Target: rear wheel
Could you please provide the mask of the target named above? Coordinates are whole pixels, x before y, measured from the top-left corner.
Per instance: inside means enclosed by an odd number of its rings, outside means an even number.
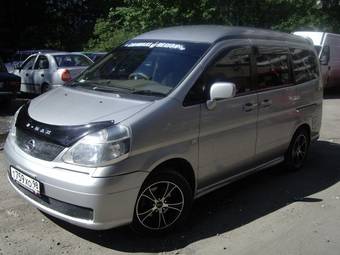
[[[190,211],[193,199],[192,191],[190,185],[184,177],[178,173],[169,169],[159,172],[158,173],[150,177],[143,185],[137,199],[132,226],[133,229],[140,233],[156,234],[168,232],[183,223]]]
[[[290,170],[295,171],[300,169],[304,164],[308,154],[310,145],[310,140],[309,133],[306,129],[302,128],[295,133],[295,134],[287,151],[285,155],[285,166]]]

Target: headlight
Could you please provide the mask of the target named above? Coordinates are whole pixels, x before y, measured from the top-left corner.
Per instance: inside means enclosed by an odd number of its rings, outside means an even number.
[[[16,112],[13,117],[10,125],[10,129],[9,134],[11,137],[15,137],[16,135],[16,129],[15,125],[16,123],[17,117],[21,109],[21,106]]]
[[[130,133],[128,128],[124,126],[117,125],[86,136],[79,141],[68,150],[63,157],[63,161],[67,163],[90,167],[105,166],[116,162],[122,160],[126,158],[130,149]]]

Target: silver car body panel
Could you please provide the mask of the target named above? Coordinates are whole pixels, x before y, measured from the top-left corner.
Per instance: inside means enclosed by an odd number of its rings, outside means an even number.
[[[161,164],[170,160],[181,160],[190,164],[195,180],[194,196],[199,197],[213,190],[253,172],[263,169],[281,162],[295,131],[302,125],[310,127],[312,140],[317,138],[321,127],[322,101],[322,81],[318,79],[298,85],[276,88],[218,101],[214,110],[208,110],[204,103],[187,106],[182,106],[185,96],[209,64],[219,53],[228,48],[243,45],[253,46],[259,44],[299,47],[304,49],[313,50],[313,45],[298,37],[290,35],[285,39],[290,42],[270,39],[264,40],[253,38],[223,38],[241,32],[240,28],[234,29],[208,26],[213,30],[210,34],[206,26],[182,28],[178,31],[174,28],[151,32],[137,37],[138,40],[147,39],[171,40],[181,36],[189,41],[215,42],[200,61],[177,87],[165,98],[150,101],[138,99],[120,97],[115,94],[66,88],[60,88],[49,92],[33,100],[29,108],[29,115],[34,119],[43,123],[63,126],[85,124],[97,121],[113,120],[131,129],[131,148],[127,158],[109,166],[93,168],[71,165],[63,162],[62,157],[67,147],[52,163],[31,157],[20,149],[12,136],[8,137],[5,148],[8,164],[33,177],[44,184],[46,196],[71,204],[92,208],[95,218],[86,221],[60,213],[34,201],[16,188],[22,196],[42,210],[66,221],[83,227],[95,229],[105,229],[131,222],[137,197],[142,184],[151,172]],[[245,35],[269,36],[269,31],[244,29]],[[253,110],[244,112],[243,105],[250,102],[255,106]],[[271,102],[270,106],[262,107],[263,100]],[[279,40],[286,34],[274,33]]]
[[[29,115],[34,119],[46,124],[63,126],[64,125],[81,125],[93,122],[108,121],[112,121],[118,123],[134,114],[153,103],[153,102],[133,100],[131,99],[121,98],[119,95],[115,96],[101,92],[89,93],[85,90],[77,90],[65,87],[61,87],[44,94],[31,102],[29,109]]]

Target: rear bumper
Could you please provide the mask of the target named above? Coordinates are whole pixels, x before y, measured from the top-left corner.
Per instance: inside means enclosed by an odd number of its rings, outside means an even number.
[[[112,177],[102,178],[93,178],[89,174],[72,171],[64,167],[56,167],[50,162],[36,159],[26,154],[17,147],[14,142],[8,139],[5,146],[5,151],[7,162],[8,179],[13,188],[26,200],[44,212],[55,217],[81,227],[97,230],[109,229],[118,226],[130,223],[133,217],[134,209],[135,204],[139,190],[146,176],[145,172],[136,172],[129,174]],[[39,197],[28,191],[12,180],[9,171],[11,165],[25,174],[34,178],[42,184],[42,195]]]

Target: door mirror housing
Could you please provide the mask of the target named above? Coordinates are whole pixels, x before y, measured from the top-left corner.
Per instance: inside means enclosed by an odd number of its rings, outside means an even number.
[[[236,92],[236,86],[234,83],[226,82],[217,82],[213,84],[212,84],[209,92],[210,98],[207,102],[207,107],[209,110],[213,110],[216,106],[216,102],[219,100],[231,98],[235,96]]]

